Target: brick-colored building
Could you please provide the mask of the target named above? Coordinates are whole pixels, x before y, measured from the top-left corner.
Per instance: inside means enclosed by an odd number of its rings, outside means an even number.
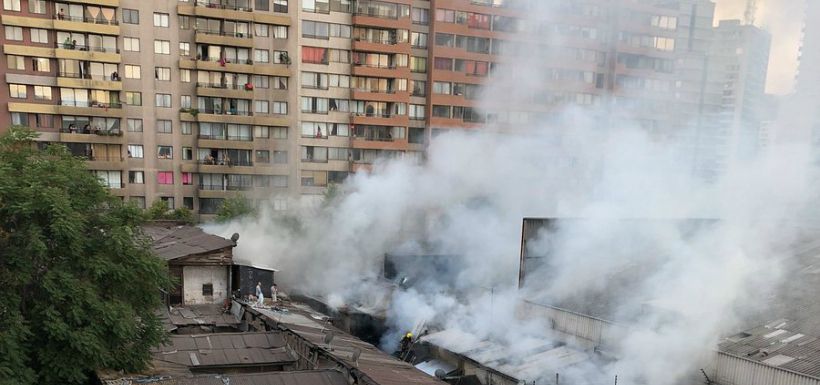
[[[42,133],[40,141],[66,143],[75,154],[89,158],[89,165],[117,195],[145,206],[160,198],[174,207],[185,206],[205,215],[214,213],[222,199],[240,193],[258,200],[272,198],[276,211],[319,200],[325,187],[383,157],[405,157],[420,160],[430,136],[439,130],[473,128],[489,121],[504,126],[531,126],[548,119],[557,106],[572,104],[608,112],[602,122],[629,119],[660,135],[688,135],[693,129],[688,123],[718,104],[702,80],[705,56],[711,40],[714,5],[710,0],[531,1],[479,0],[64,0],[4,0],[0,18],[4,75],[0,93],[0,130],[11,124],[27,124]],[[505,94],[496,108],[478,105],[482,88],[492,76],[510,76],[512,87],[533,87],[522,68],[504,72],[504,65],[518,62],[538,65],[539,87],[524,100],[517,100],[518,94]],[[531,8],[549,7],[549,11],[537,12]]]

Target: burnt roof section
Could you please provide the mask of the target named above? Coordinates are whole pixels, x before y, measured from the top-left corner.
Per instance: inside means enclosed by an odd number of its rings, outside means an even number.
[[[204,304],[200,305],[189,305],[185,307],[164,308],[161,315],[166,324],[167,330],[172,330],[176,327],[189,326],[205,326],[232,327],[240,324],[240,320],[234,315],[229,313],[224,313],[221,306],[216,304]]]
[[[160,257],[168,261],[187,256],[209,253],[228,248],[237,246],[233,241],[219,236],[206,233],[200,228],[192,226],[182,225],[183,226],[157,224],[143,225],[143,232],[150,237],[153,243],[153,251]]]
[[[399,385],[413,384],[418,385],[441,385],[445,383],[420,371],[412,365],[383,352],[374,346],[336,328],[323,321],[326,317],[303,308],[288,305],[287,312],[276,312],[264,309],[256,309],[247,307],[248,311],[262,314],[268,319],[278,324],[281,330],[293,333],[312,344],[339,363],[349,366],[350,370],[357,371],[359,377],[365,377],[370,381],[360,382],[364,384]],[[329,328],[333,330],[332,350],[328,349],[324,339]],[[357,361],[353,361],[353,352],[357,350],[361,352]]]
[[[135,383],[157,385],[224,385],[228,383],[232,385],[349,385],[343,374],[335,370],[311,370],[309,371],[256,373],[252,374],[225,374],[217,375],[211,374],[180,378],[170,378],[168,376],[136,377],[103,381],[104,385],[130,385]]]
[[[260,332],[256,333],[227,333],[196,335],[178,335],[169,337],[169,342],[152,350],[154,360],[167,364],[183,366],[188,368],[192,371],[210,367],[263,366],[270,365],[290,364],[296,361],[295,357],[289,352],[281,332]]]
[[[755,361],[761,364],[798,373],[820,379],[820,339],[816,336],[794,331],[795,322],[782,319],[760,326],[756,327],[723,339],[719,345],[719,351],[732,355]]]

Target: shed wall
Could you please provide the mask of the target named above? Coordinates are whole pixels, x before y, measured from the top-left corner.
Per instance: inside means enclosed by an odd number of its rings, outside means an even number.
[[[228,267],[224,266],[183,266],[183,279],[184,285],[183,290],[184,300],[184,304],[188,305],[205,304],[222,303],[224,299],[228,298]],[[211,283],[213,286],[213,296],[203,296],[203,285]]]

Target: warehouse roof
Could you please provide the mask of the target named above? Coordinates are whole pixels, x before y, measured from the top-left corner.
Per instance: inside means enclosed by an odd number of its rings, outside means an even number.
[[[349,385],[343,373],[333,370],[313,370],[311,371],[283,372],[275,372],[248,374],[238,374],[204,375],[180,378],[171,378],[167,376],[162,376],[118,379],[105,381],[105,385],[130,385],[134,383],[157,385],[223,385],[227,384],[234,385]]]
[[[815,336],[795,331],[791,328],[797,324],[789,320],[781,319],[734,335],[723,339],[719,345],[719,349],[721,352],[751,360],[770,366],[792,371],[813,377],[820,378],[820,340]]]

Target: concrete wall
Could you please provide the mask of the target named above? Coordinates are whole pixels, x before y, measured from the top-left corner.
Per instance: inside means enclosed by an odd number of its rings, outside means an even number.
[[[183,266],[183,301],[185,305],[220,303],[228,297],[228,267],[222,266]],[[213,285],[213,296],[202,296],[202,286],[209,283]]]

